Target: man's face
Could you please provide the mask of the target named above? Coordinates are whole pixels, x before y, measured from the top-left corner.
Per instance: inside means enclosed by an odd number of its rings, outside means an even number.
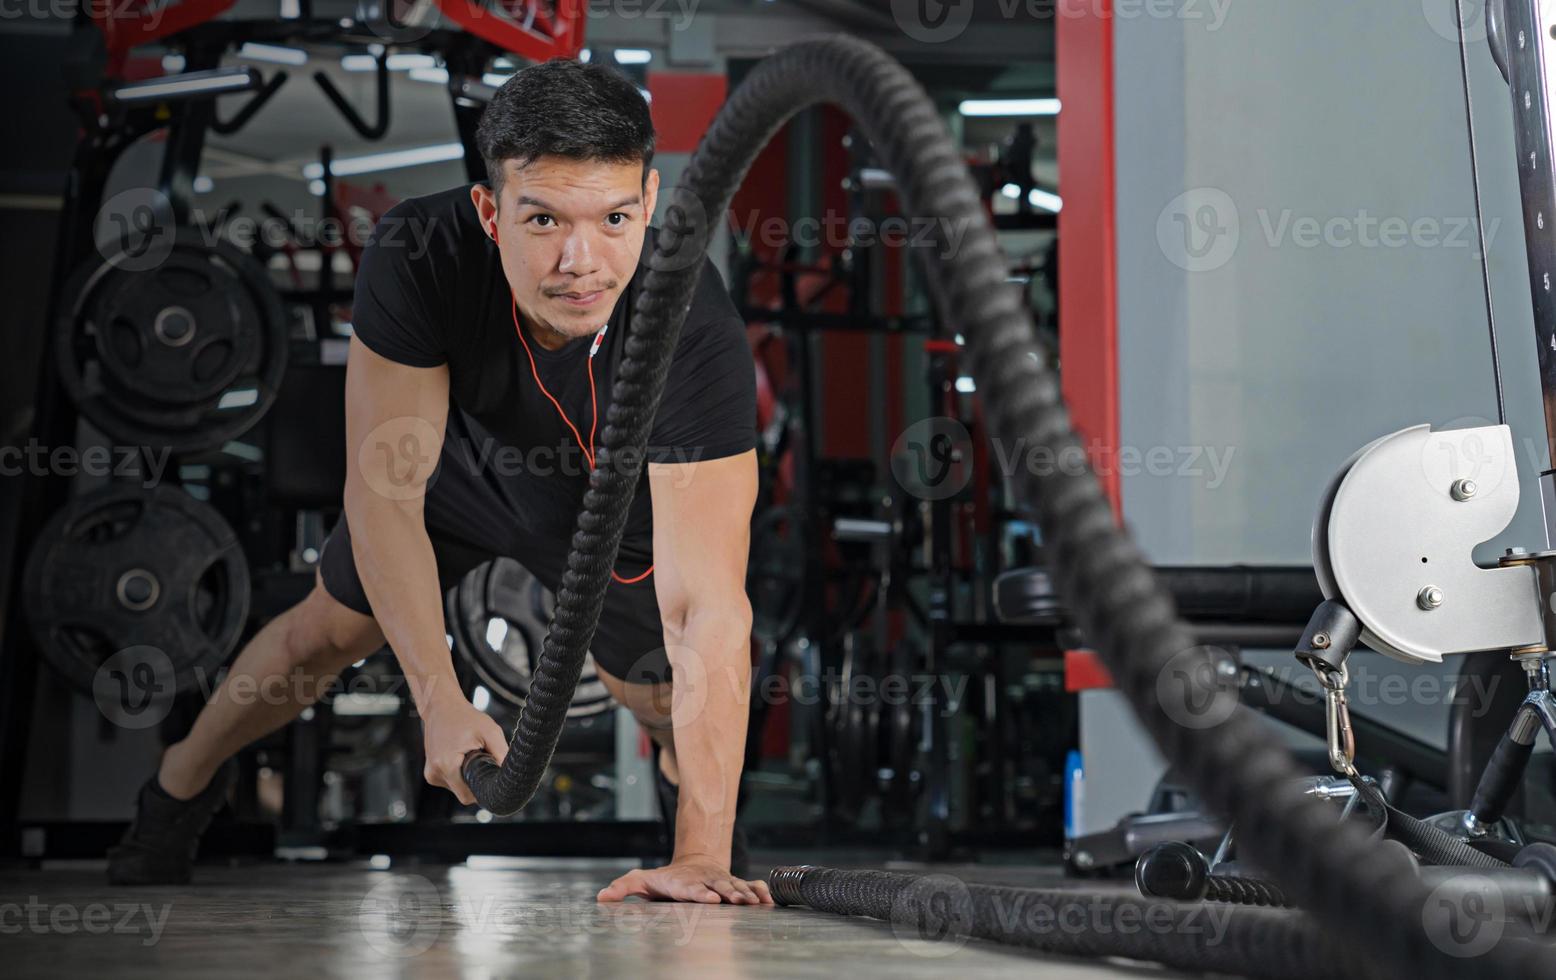
[[[522,167],[508,160],[499,201],[481,184],[471,192],[485,231],[498,242],[503,270],[521,311],[538,340],[549,347],[595,334],[604,326],[637,267],[659,186],[659,172],[651,169],[645,182],[641,162],[611,163],[542,157]]]

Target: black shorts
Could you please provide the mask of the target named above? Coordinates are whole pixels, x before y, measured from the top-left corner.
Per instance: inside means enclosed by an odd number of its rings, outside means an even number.
[[[502,483],[463,461],[457,452],[445,452],[426,494],[423,514],[436,559],[440,588],[445,593],[456,586],[470,570],[499,555],[518,561],[545,587],[555,593],[565,566],[570,540],[561,535],[541,537],[524,531],[518,502],[508,496]],[[635,683],[651,683],[668,677],[668,664],[653,576],[629,585],[611,581],[591,649],[596,665],[611,676]],[[324,544],[318,567],[326,593],[349,608],[366,615],[374,615],[355,565],[350,530],[344,513]],[[646,544],[638,541],[635,548],[623,547],[623,551],[645,552]]]

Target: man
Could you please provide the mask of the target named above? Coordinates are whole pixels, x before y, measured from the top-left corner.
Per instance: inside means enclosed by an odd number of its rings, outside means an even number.
[[[323,550],[316,587],[304,601],[266,625],[242,652],[184,740],[170,747],[141,794],[136,822],[110,857],[110,878],[127,884],[187,880],[195,843],[227,790],[232,754],[295,717],[342,669],[389,643],[408,679],[424,728],[427,781],[473,803],[459,767],[468,752],[483,748],[501,761],[508,747],[498,724],[467,701],[457,684],[442,617],[441,594],[473,566],[498,554],[514,557],[554,590],[560,578],[630,319],[660,184],[649,112],[635,86],[609,68],[558,60],[519,71],[492,99],[476,135],[490,181],[407,201],[390,210],[364,253],[356,284],[347,383],[348,474],[343,517]],[[675,846],[668,866],[630,872],[598,893],[603,902],[630,896],[700,902],[771,903],[766,886],[731,868],[734,815],[746,728],[750,611],[744,588],[749,521],[756,493],[754,377],[742,323],[706,259],[677,349],[592,651],[606,685],[657,740],[662,797]],[[235,677],[250,678],[248,689],[297,691],[283,702],[236,695]],[[264,684],[301,673],[304,684]]]

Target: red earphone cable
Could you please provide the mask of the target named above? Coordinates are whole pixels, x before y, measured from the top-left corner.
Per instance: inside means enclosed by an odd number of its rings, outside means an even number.
[[[533,376],[541,392],[553,405],[564,422],[572,432],[584,453],[588,463],[593,469],[594,463],[592,429],[590,443],[585,445],[577,428],[555,398],[549,391],[539,377],[537,365],[518,320],[516,302],[513,309],[515,328],[530,362]],[[592,363],[590,372],[592,392]]]
[[[588,377],[590,386],[592,418],[589,441],[585,444],[576,427],[558,401],[548,390],[539,376],[537,364],[519,320],[516,298],[511,305],[515,329],[531,364],[532,374],[539,389],[552,404],[579,444],[591,469],[595,466],[594,440],[598,421],[598,410],[595,384],[592,372],[592,355],[588,360]],[[625,579],[612,570],[613,580],[625,585],[637,584],[653,573],[654,566],[650,565],[646,571],[630,579]]]

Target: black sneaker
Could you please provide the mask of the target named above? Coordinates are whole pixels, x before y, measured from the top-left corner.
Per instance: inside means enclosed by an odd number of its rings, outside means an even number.
[[[189,801],[174,799],[162,789],[154,774],[139,793],[135,818],[120,843],[108,850],[108,881],[114,885],[159,885],[188,883],[201,836],[225,801],[235,778],[235,764],[230,759],[218,769],[207,787]]]
[[[655,743],[652,763],[655,771],[657,797],[672,857],[675,839],[675,818],[678,806],[678,786],[670,782],[659,765],[659,746]],[[730,861],[730,872],[736,878],[747,879],[749,874],[749,851],[747,837],[739,821],[738,814],[733,828]]]

